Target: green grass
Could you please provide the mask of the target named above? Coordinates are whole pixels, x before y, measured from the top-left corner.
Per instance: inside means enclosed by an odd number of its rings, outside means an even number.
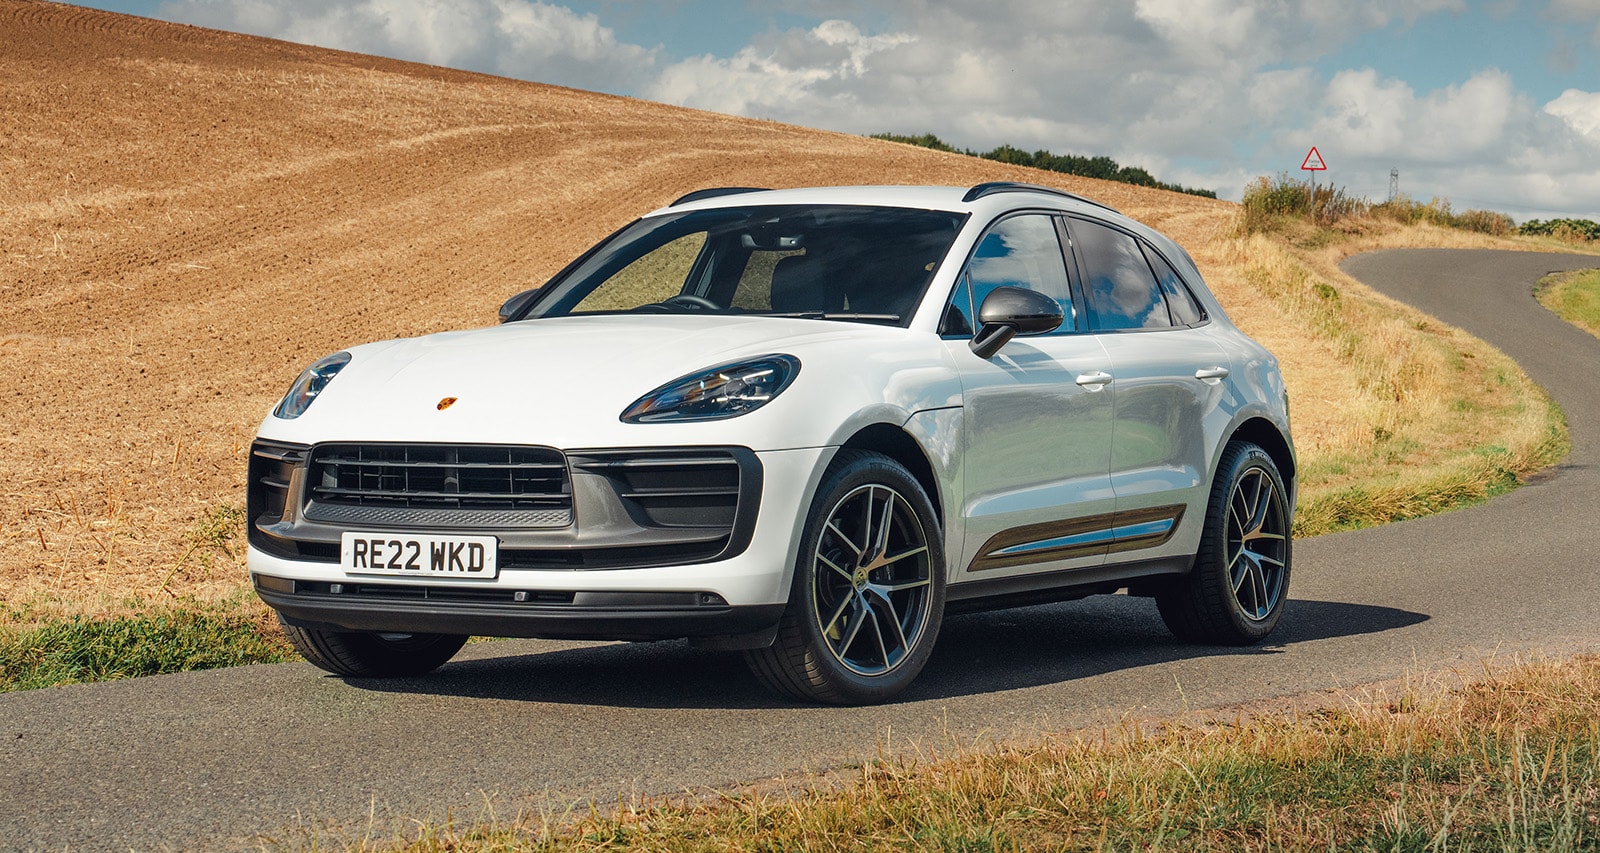
[[[1600,337],[1600,269],[1555,275],[1544,279],[1536,291],[1538,301],[1566,321],[1586,331],[1596,337]]]
[[[1060,736],[1041,743],[874,761],[844,777],[817,777],[774,789],[755,789],[684,802],[643,802],[570,814],[525,814],[517,818],[421,824],[401,839],[339,837],[333,845],[314,840],[304,846],[420,851],[672,851],[887,850],[1468,851],[1600,851],[1600,656],[1538,662],[1489,675],[1477,683],[1450,689],[1432,681],[1331,708],[1263,713],[1260,717],[1170,723]]]
[[[0,626],[0,691],[24,690],[73,683],[97,681],[297,659],[284,637],[265,623],[261,615],[238,604],[178,605],[121,616],[50,619],[32,625],[23,620],[7,619],[15,624]]]

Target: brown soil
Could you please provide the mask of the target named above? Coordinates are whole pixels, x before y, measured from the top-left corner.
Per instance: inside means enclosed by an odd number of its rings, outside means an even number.
[[[490,324],[502,299],[545,278],[601,235],[689,190],[716,185],[953,184],[1009,179],[1053,184],[1103,200],[1199,249],[1231,226],[1234,207],[1226,203],[1011,167],[862,138],[315,48],[31,0],[0,0],[0,376],[0,567],[0,601],[112,602],[129,596],[218,595],[236,591],[244,578],[237,542],[206,535],[242,503],[246,448],[262,416],[307,362],[356,342]]]

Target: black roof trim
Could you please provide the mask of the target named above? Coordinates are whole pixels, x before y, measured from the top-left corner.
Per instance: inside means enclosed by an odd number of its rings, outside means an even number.
[[[745,187],[720,187],[716,188],[707,188],[688,193],[672,202],[669,207],[680,205],[685,203],[724,196],[754,192],[766,191],[771,188]]]
[[[976,184],[964,195],[962,200],[969,203],[993,194],[1009,192],[1034,192],[1060,196],[1093,205],[1114,212],[1119,212],[1102,203],[1086,197],[1051,187],[1020,182],[998,181]]]

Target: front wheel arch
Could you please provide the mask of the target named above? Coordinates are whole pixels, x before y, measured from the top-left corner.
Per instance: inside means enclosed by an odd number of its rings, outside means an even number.
[[[867,704],[888,701],[906,688],[926,664],[942,623],[945,600],[945,567],[941,526],[927,495],[906,467],[881,453],[843,448],[831,461],[808,508],[792,573],[788,604],[771,646],[746,652],[746,661],[755,676],[772,691],[797,699],[835,704]]]
[[[881,454],[901,464],[915,478],[930,500],[942,526],[946,525],[940,485],[928,456],[916,439],[899,427],[886,423],[878,423],[863,428],[854,434],[841,446],[840,450],[866,451]]]

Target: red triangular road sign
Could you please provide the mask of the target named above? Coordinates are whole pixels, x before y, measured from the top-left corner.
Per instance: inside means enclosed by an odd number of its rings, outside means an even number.
[[[1302,164],[1301,169],[1313,171],[1318,170],[1326,170],[1327,168],[1317,148],[1313,146],[1308,154]]]

